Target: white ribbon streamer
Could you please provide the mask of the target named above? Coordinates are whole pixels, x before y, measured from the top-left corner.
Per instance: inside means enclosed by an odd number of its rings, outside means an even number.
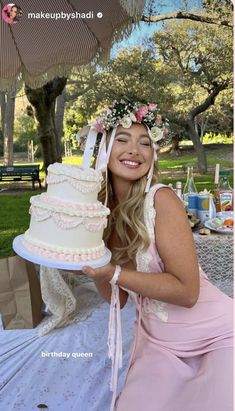
[[[85,148],[82,164],[82,167],[85,169],[89,169],[91,164],[91,161],[93,153],[97,138],[97,133],[96,129],[91,126],[88,134],[86,143]]]
[[[153,143],[151,139],[151,132],[148,126],[146,124],[146,126],[149,136],[152,146],[154,150],[153,158],[151,164],[147,177],[147,180],[145,189],[145,193],[149,193],[148,192],[150,188],[153,176],[154,168],[154,163],[157,158],[156,148],[155,148]]]
[[[121,318],[120,307],[119,290],[119,286],[115,284],[110,287],[112,288],[111,301],[110,306],[109,323],[108,346],[108,356],[112,362],[112,372],[110,384],[110,388],[113,393],[112,398],[111,404],[110,411],[113,411],[115,403],[117,391],[118,371],[122,366],[122,339]]]
[[[96,167],[95,165],[96,170],[106,171],[107,165],[107,161],[106,144],[106,131],[104,131],[102,136],[96,162]]]

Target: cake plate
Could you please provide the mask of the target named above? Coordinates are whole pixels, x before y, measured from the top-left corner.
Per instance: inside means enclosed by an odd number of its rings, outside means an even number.
[[[81,270],[85,266],[89,266],[93,268],[98,268],[103,266],[109,263],[111,259],[111,254],[110,250],[106,248],[104,256],[100,259],[80,262],[70,262],[61,260],[49,259],[41,256],[28,250],[24,245],[22,240],[24,236],[23,234],[16,237],[13,241],[13,248],[16,253],[23,258],[32,262],[36,264],[42,265],[48,267],[60,269],[71,270],[69,269],[76,270]]]

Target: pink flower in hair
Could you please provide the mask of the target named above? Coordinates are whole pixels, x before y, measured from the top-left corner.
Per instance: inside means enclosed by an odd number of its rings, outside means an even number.
[[[148,112],[148,108],[145,106],[143,106],[139,108],[135,113],[136,118],[137,122],[141,123],[142,119]]]
[[[148,106],[149,111],[155,111],[157,108],[157,104],[152,103],[151,102]]]
[[[100,118],[97,118],[94,124],[94,126],[97,132],[102,132],[104,130],[104,126]]]

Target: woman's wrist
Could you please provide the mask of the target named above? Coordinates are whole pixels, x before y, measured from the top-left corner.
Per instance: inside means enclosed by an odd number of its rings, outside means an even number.
[[[99,269],[96,270],[102,270],[102,275],[97,276],[93,277],[94,281],[98,284],[105,283],[109,284],[114,275],[116,266],[111,263],[108,264],[108,265]]]
[[[116,285],[117,282],[121,273],[122,268],[121,267],[120,265],[116,265],[114,273],[112,277],[109,282],[112,285]]]

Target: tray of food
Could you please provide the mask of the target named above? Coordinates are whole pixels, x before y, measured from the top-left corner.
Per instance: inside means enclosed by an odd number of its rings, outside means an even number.
[[[218,213],[216,217],[206,221],[204,224],[204,226],[215,232],[225,234],[233,234],[233,221],[234,223],[233,217],[233,213],[229,212],[231,213]]]

